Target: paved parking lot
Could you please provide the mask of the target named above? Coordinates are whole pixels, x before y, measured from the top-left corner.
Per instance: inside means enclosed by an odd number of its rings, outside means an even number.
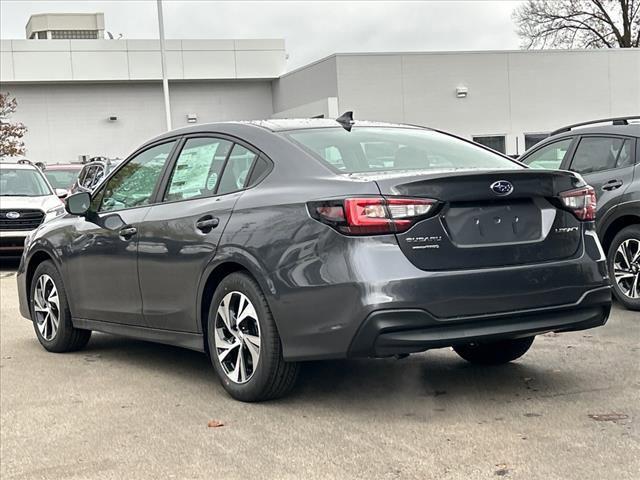
[[[1,467],[2,480],[48,478],[368,478],[469,478],[568,479],[638,478],[640,470],[640,315],[616,308],[607,326],[591,331],[539,337],[528,355],[510,365],[492,368],[471,367],[449,350],[433,351],[404,359],[342,361],[307,364],[297,389],[286,399],[263,404],[244,404],[231,400],[218,384],[205,356],[191,351],[105,335],[95,334],[86,350],[71,354],[48,354],[39,346],[30,324],[18,315],[15,279],[9,268],[0,272],[0,347]],[[210,419],[225,423],[221,428],[208,428]]]

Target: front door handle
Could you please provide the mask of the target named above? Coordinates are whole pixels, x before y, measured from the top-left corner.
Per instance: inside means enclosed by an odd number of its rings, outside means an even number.
[[[619,180],[612,180],[608,182],[602,187],[602,190],[609,191],[611,191],[620,188],[623,184],[623,182]]]
[[[137,229],[132,226],[128,226],[123,228],[119,231],[119,234],[122,238],[127,239],[131,238],[131,237],[137,233]]]
[[[209,233],[213,228],[217,227],[219,223],[219,219],[211,216],[206,216],[196,221],[196,227],[204,233]]]

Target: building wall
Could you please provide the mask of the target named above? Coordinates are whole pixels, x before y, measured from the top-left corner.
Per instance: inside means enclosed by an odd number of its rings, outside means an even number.
[[[129,82],[125,83],[104,83],[28,84],[4,83],[1,90],[10,92],[18,101],[18,109],[13,119],[23,122],[29,129],[24,141],[27,147],[26,158],[47,163],[77,161],[79,155],[118,157],[123,158],[143,142],[165,131],[165,116],[161,82]],[[186,115],[192,113],[197,114],[199,123],[227,120],[244,120],[270,117],[273,113],[270,82],[266,81],[212,81],[208,82],[175,82],[170,84],[172,119],[175,128],[187,125]],[[117,121],[110,121],[109,116],[117,116]]]
[[[308,116],[322,114],[314,103],[321,101],[325,101],[328,97],[338,97],[338,81],[336,57],[332,56],[286,74],[282,76],[273,82],[273,106],[274,112],[282,112],[295,109],[298,114],[301,106],[308,105],[311,109],[304,109]]]
[[[23,82],[107,81],[156,80],[161,79],[160,45],[158,40],[1,40],[0,45],[0,82]],[[183,80],[206,79],[275,79],[284,72],[286,55],[283,40],[274,39],[254,40],[166,40],[167,74],[169,79]]]
[[[548,132],[563,125],[590,119],[624,115],[640,115],[640,49],[620,50],[479,52],[383,54],[337,54],[324,62],[335,59],[337,100],[339,112],[353,110],[355,118],[419,124],[447,130],[469,138],[488,135],[506,135],[507,154],[524,153],[524,134]],[[314,77],[317,66],[305,67],[273,82],[276,88],[286,91],[286,100],[274,103],[275,112],[287,109],[295,111],[295,100],[300,99],[300,103],[334,96],[308,77]],[[468,88],[468,97],[456,98],[456,89],[459,85]]]

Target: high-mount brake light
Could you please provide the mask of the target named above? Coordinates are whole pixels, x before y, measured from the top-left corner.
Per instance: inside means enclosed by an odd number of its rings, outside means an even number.
[[[597,204],[595,191],[593,187],[589,186],[585,186],[577,189],[563,192],[559,195],[564,206],[569,210],[579,219],[583,221],[594,221],[596,217],[596,206]]]
[[[368,235],[404,232],[410,228],[415,222],[432,214],[438,201],[432,199],[368,197],[359,197],[308,203],[309,211],[312,217],[331,226],[342,233],[350,235]]]

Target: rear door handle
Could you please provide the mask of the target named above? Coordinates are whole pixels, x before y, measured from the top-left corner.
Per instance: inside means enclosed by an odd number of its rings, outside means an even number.
[[[619,180],[612,180],[608,182],[602,187],[602,190],[609,191],[611,191],[621,187],[623,184],[623,182]]]
[[[204,233],[209,233],[213,228],[217,227],[219,223],[219,219],[211,216],[207,216],[200,219],[196,222],[196,227]]]
[[[119,235],[124,238],[127,239],[131,238],[131,237],[137,233],[137,229],[136,228],[132,226],[122,228],[119,232]]]

